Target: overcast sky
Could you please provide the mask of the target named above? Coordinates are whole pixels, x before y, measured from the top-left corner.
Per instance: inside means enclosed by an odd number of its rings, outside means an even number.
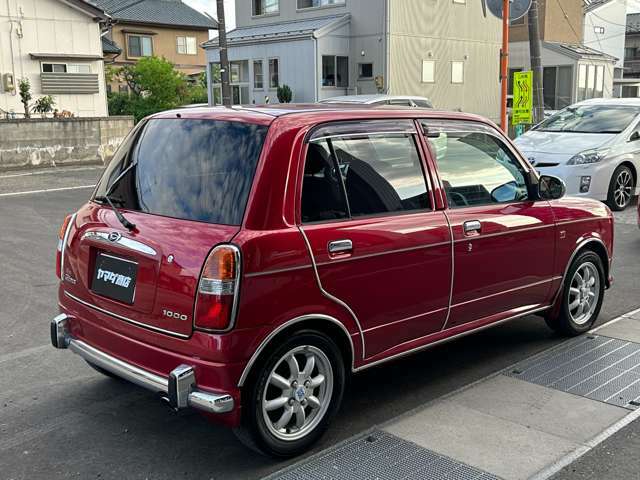
[[[198,10],[207,13],[213,17],[217,18],[216,0],[184,0],[185,3]],[[235,0],[224,0],[225,8],[225,18],[227,26],[227,31],[235,27]]]

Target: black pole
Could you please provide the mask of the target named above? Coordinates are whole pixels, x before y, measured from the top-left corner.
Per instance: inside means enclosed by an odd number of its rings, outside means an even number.
[[[229,79],[229,73],[230,73],[228,57],[224,7],[224,0],[216,0],[217,4],[218,28],[219,37],[218,38],[220,54],[220,68],[222,92],[222,101],[223,105],[229,107],[232,105],[231,96],[231,91]]]
[[[543,74],[543,68],[541,58],[541,42],[539,26],[538,4],[538,0],[533,0],[528,15],[528,24],[529,40],[531,69],[533,73],[533,114],[534,124],[541,122],[544,118]]]

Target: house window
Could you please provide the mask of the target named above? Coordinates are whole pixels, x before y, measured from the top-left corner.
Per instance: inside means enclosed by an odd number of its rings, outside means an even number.
[[[145,57],[153,55],[153,48],[152,37],[148,36],[140,35],[128,35],[127,39],[128,47],[128,57]]]
[[[422,60],[422,83],[435,83],[435,61],[431,60]]]
[[[633,59],[636,57],[637,49],[634,47],[627,47],[625,48],[624,57],[626,59]]]
[[[594,98],[603,98],[604,82],[604,65],[600,65],[596,67],[596,78],[595,83]]]
[[[277,58],[269,59],[269,86],[272,90],[278,88],[279,84],[279,63]]]
[[[53,63],[42,63],[41,67],[43,73],[75,73],[86,74],[91,73],[91,64],[75,64]]]
[[[263,64],[262,60],[258,60],[253,62],[253,83],[254,89],[262,90],[264,88],[263,73]]]
[[[273,14],[277,14],[279,11],[279,0],[253,0],[253,15],[256,16]]]
[[[359,64],[358,65],[358,78],[361,79],[369,79],[373,78],[373,63],[361,63]]]
[[[456,4],[466,4],[466,0],[453,0],[453,3]]]
[[[322,56],[322,86],[327,87],[336,87],[345,88],[349,86],[348,57],[344,56]]]
[[[452,61],[451,64],[451,83],[456,84],[460,84],[464,83],[464,62],[458,61]]]
[[[316,8],[330,6],[341,5],[345,5],[345,0],[297,0],[297,8],[299,9],[312,8]]]
[[[510,21],[510,26],[512,26],[525,25],[527,16],[525,15],[513,21]]]
[[[572,102],[572,88],[573,68],[570,66],[553,66],[551,67],[544,67],[543,72],[544,107],[553,110],[559,110],[569,106]]]
[[[604,34],[605,32],[605,28],[601,26],[595,26],[594,29],[594,33],[599,34]]]
[[[197,55],[197,41],[195,37],[176,36],[177,48],[177,54],[193,55]]]

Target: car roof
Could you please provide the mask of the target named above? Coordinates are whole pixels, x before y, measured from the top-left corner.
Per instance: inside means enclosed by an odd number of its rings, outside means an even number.
[[[640,107],[640,98],[594,98],[592,99],[584,100],[573,105],[600,105],[621,106],[625,106]]]
[[[405,95],[370,94],[366,95],[363,94],[359,95],[352,95],[338,96],[325,99],[318,103],[360,103],[365,104],[388,100],[403,100],[410,99],[430,101],[428,98],[419,96]]]
[[[184,108],[166,111],[155,114],[149,118],[181,118],[226,120],[269,125],[278,118],[285,118],[293,125],[306,125],[337,121],[359,120],[393,118],[422,118],[470,120],[496,126],[490,121],[480,116],[468,113],[443,111],[416,108],[410,109],[401,106],[333,103],[327,104],[314,103],[306,104],[283,104],[249,105],[226,107],[206,107]]]

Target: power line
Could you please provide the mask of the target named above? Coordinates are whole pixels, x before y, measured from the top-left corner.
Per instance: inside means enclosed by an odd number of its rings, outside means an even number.
[[[577,40],[579,44],[583,44],[583,38],[578,34],[570,21],[569,17],[564,8],[560,2],[560,0],[556,0],[557,5],[563,13],[564,18],[567,23],[572,31]],[[597,65],[593,62],[585,58],[586,63],[596,68],[596,72],[594,72],[594,83],[596,82],[595,76],[597,76],[597,67],[600,65]],[[606,88],[606,94],[611,97],[613,96],[611,91]],[[606,87],[603,77],[603,91]],[[588,84],[588,71],[587,74],[587,78],[586,80]]]

